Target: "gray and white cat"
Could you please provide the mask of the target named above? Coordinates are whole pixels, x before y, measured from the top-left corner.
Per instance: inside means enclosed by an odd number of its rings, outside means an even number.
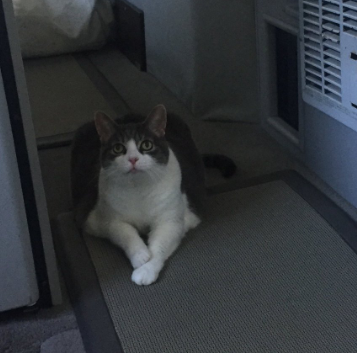
[[[162,104],[153,109],[146,119],[142,116],[131,114],[115,121],[102,113],[97,113],[94,122],[87,123],[78,130],[73,143],[71,165],[72,194],[77,225],[91,235],[107,238],[113,243],[123,249],[133,266],[132,281],[139,285],[148,285],[155,282],[166,261],[176,249],[187,231],[199,225],[205,197],[204,174],[203,159],[208,167],[218,167],[226,177],[235,172],[235,164],[228,157],[207,155],[202,158],[195,145],[188,127],[179,117],[168,113]],[[142,233],[147,235],[147,243],[141,238]]]

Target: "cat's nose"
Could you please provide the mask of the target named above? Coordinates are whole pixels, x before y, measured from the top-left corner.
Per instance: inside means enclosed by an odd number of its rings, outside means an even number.
[[[138,160],[138,158],[134,157],[136,158],[129,158],[129,162],[134,166]]]

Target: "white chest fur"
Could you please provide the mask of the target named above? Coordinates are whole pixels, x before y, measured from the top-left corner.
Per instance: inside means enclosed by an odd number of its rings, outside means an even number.
[[[167,166],[159,166],[152,174],[138,173],[134,175],[123,175],[119,176],[112,172],[101,171],[99,185],[99,199],[96,207],[100,214],[106,217],[115,217],[117,219],[130,224],[141,230],[151,227],[153,224],[174,218],[183,218],[186,206],[184,197],[181,192],[181,173],[178,161],[171,150]]]

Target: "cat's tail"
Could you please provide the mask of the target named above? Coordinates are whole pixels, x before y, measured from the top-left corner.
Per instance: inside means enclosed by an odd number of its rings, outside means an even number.
[[[223,177],[228,178],[234,175],[236,171],[237,168],[235,164],[232,159],[223,155],[217,154],[203,154],[202,156],[203,162],[206,168],[213,168],[218,169],[221,173]]]

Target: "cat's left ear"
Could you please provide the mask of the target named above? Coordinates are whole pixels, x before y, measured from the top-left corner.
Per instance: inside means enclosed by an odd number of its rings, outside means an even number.
[[[165,131],[167,122],[167,112],[165,106],[161,104],[162,105],[157,105],[149,114],[144,123],[150,131],[152,131],[155,135],[159,137],[163,137],[165,135]]]
[[[114,121],[104,113],[102,112],[97,112],[95,115],[95,125],[99,136],[102,143],[106,143],[115,132],[116,131],[115,126],[116,125]]]

